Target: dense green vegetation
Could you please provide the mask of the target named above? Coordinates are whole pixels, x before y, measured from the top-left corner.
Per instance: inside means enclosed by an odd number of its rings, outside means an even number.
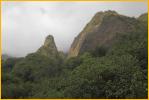
[[[134,32],[128,33],[122,33],[116,36],[116,40],[109,49],[103,46],[98,46],[95,50],[90,52],[86,52],[79,56],[72,58],[67,59],[62,53],[58,56],[51,56],[49,57],[41,55],[37,53],[30,54],[24,58],[12,58],[2,62],[2,98],[147,98],[148,86],[147,81],[148,80],[147,75],[147,64],[148,60],[147,47],[147,26],[143,23],[136,27],[138,27]]]

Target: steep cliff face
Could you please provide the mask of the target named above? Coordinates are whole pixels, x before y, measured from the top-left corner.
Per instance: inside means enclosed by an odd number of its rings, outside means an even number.
[[[40,47],[37,51],[37,53],[42,55],[50,57],[50,56],[54,56],[58,54],[58,51],[56,46],[54,40],[53,36],[49,35],[48,35],[45,40],[44,45]]]
[[[94,50],[97,46],[102,46],[102,45],[106,46],[110,46],[110,43],[111,45],[113,39],[118,35],[116,34],[127,33],[128,33],[135,30],[137,25],[138,23],[139,25],[139,21],[134,18],[127,17],[122,15],[120,15],[114,11],[108,11],[104,12],[98,12],[91,20],[86,26],[80,34],[75,38],[73,43],[72,44],[68,54],[68,58],[77,56],[78,55],[86,51]]]

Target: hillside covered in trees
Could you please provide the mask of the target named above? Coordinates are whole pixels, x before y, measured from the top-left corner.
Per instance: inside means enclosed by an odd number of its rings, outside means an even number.
[[[35,53],[29,54],[25,57],[19,58],[8,57],[4,59],[2,58],[2,98],[86,98],[137,98],[141,99],[147,98],[148,88],[148,80],[147,76],[148,70],[148,48],[147,39],[148,35],[147,28],[147,13],[142,15],[138,18],[134,18],[121,15],[114,11],[108,11],[104,12],[98,12],[86,26],[82,31],[74,40],[68,53],[68,55],[58,51],[54,41],[54,37],[50,35],[46,38],[44,43]]]

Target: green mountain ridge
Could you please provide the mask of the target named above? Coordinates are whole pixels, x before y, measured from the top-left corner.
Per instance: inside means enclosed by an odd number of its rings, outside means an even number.
[[[29,54],[23,58],[14,59],[12,58],[8,60],[2,62],[2,98],[8,99],[23,98],[64,98],[71,99],[69,98],[82,99],[95,99],[100,98],[109,99],[131,99],[129,98],[138,99],[147,99],[148,86],[147,67],[148,63],[147,40],[147,14],[144,14],[137,18],[133,18],[121,15],[114,11],[107,11],[105,12],[98,12],[87,25],[83,30],[75,39],[69,51],[68,56],[63,53],[58,51],[54,41],[54,37],[50,35],[46,37],[44,44],[34,53]],[[6,67],[9,66],[9,68]]]

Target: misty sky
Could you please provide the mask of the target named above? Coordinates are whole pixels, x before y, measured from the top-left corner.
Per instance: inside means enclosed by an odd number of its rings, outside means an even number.
[[[8,2],[6,3],[2,3],[2,52],[13,56],[24,56],[29,53],[35,52],[43,43],[46,36],[50,34],[54,36],[56,44],[59,50],[60,50],[67,52],[73,40],[91,19],[94,15],[96,12],[101,11],[110,10],[114,10],[121,14],[127,15],[128,16],[137,17],[141,14],[147,12],[147,3],[143,2]]]

